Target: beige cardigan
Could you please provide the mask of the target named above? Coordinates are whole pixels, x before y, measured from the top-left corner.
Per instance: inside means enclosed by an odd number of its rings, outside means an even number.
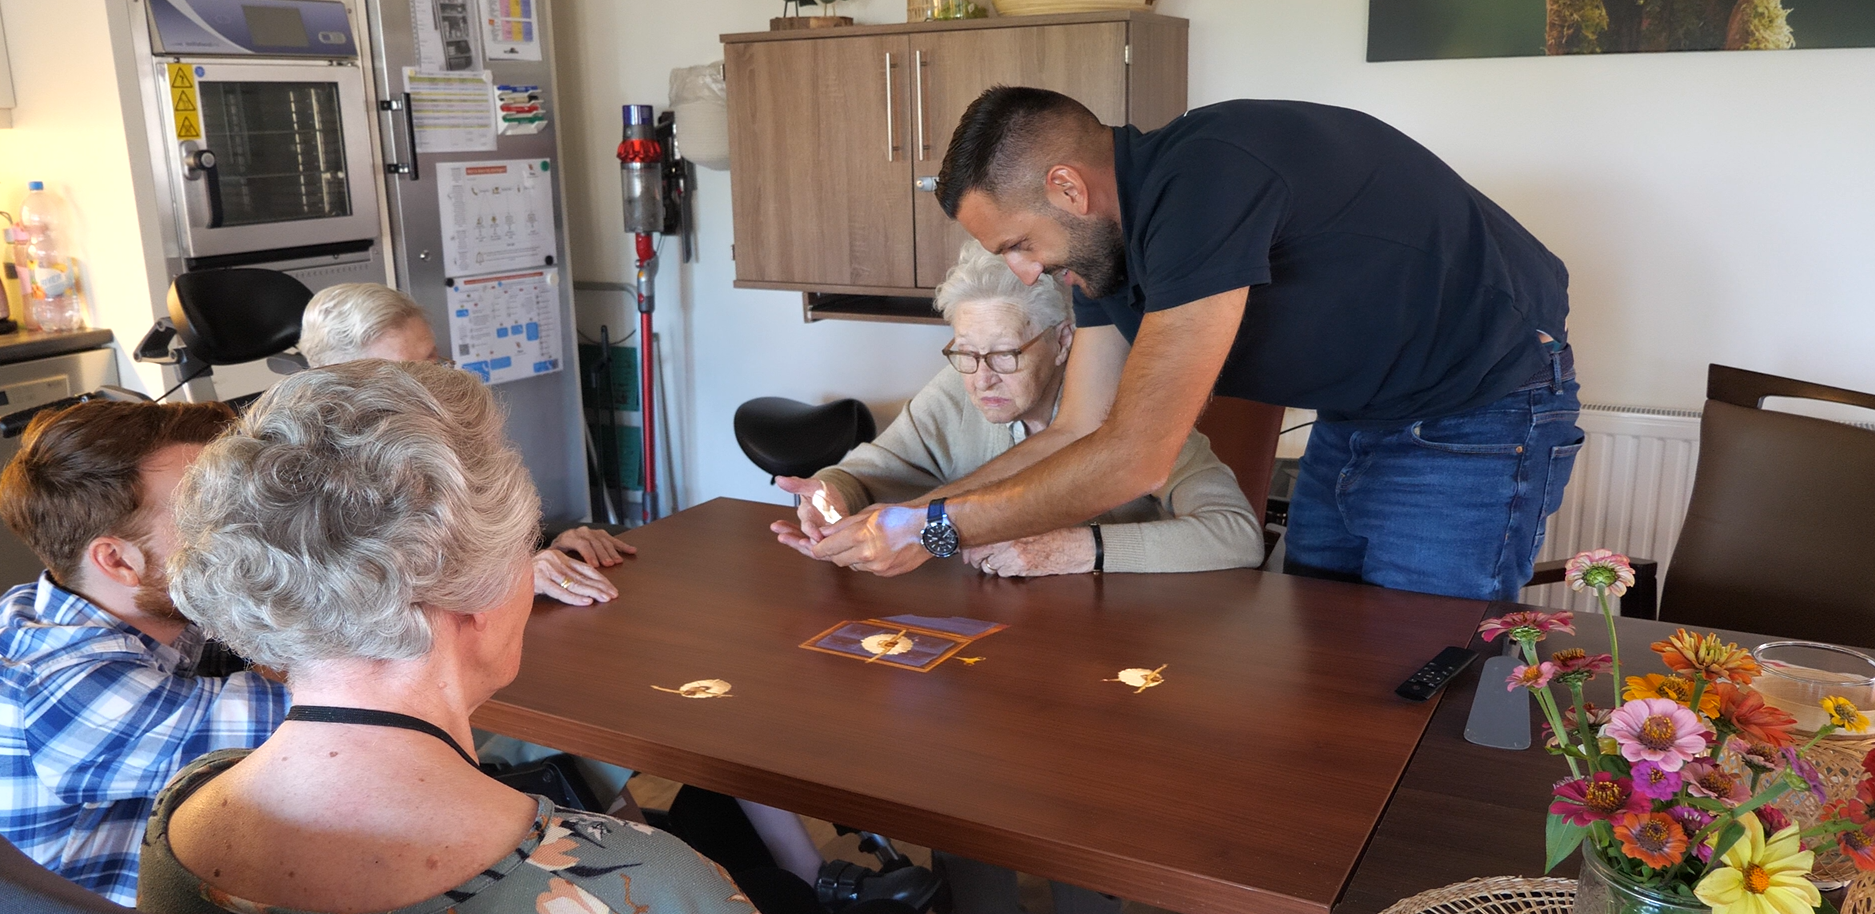
[[[1265,553],[1261,529],[1231,470],[1217,459],[1204,435],[1192,432],[1164,486],[1094,519],[1101,527],[1106,572],[1189,572],[1261,565]],[[1023,423],[992,424],[970,403],[961,374],[947,367],[925,386],[875,441],[857,446],[837,465],[815,473],[854,510],[875,502],[904,503],[970,473],[1012,448],[1023,436]]]

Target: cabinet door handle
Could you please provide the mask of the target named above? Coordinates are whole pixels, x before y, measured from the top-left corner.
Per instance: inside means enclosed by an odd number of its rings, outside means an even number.
[[[891,52],[886,52],[884,56],[885,108],[885,126],[887,138],[887,144],[888,162],[895,161],[895,155],[898,148],[895,142],[893,99],[893,81],[892,77],[893,63],[893,56]]]
[[[922,55],[922,50],[914,51],[914,113],[916,130],[917,156],[919,161],[926,161],[928,146],[925,135],[925,117],[923,101],[923,70],[925,65]]]

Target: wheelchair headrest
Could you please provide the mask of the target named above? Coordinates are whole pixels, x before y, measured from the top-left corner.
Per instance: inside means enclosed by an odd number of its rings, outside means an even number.
[[[278,271],[250,268],[235,268],[185,273],[176,277],[169,290],[168,311],[182,342],[196,358],[210,365],[226,365],[253,361],[282,352],[298,342],[302,314],[313,293],[297,279]]]

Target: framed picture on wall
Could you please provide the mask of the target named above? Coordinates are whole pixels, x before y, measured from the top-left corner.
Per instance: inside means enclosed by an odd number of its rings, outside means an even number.
[[[1773,50],[1875,46],[1875,3],[1870,0],[1370,0],[1367,60],[1378,61],[1679,51]]]

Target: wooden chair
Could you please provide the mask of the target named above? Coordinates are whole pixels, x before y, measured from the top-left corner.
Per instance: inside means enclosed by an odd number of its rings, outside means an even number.
[[[1875,395],[1712,364],[1701,430],[1701,448],[1687,518],[1674,552],[1672,576],[1661,594],[1661,619],[1838,643],[1875,625],[1875,538],[1869,534],[1875,519],[1875,432],[1838,422],[1761,409],[1764,399],[1773,396],[1818,400],[1875,409]]]
[[[1269,495],[1275,463],[1275,451],[1285,413],[1283,407],[1227,396],[1216,396],[1196,423],[1196,430],[1205,435],[1219,459],[1232,470],[1259,523],[1263,525],[1268,516]],[[1265,525],[1265,558],[1274,552],[1282,530],[1271,530]]]
[[[1761,409],[1765,398],[1774,396],[1818,400],[1875,409],[1875,395],[1714,364],[1709,367],[1708,396],[1701,424],[1701,446],[1687,518],[1674,552],[1670,585],[1660,589],[1658,619],[1839,643],[1875,624],[1875,539],[1869,532],[1875,517],[1875,431],[1827,420]],[[1532,584],[1562,580],[1561,563],[1544,563]],[[1644,606],[1649,600],[1637,560],[1637,587],[1629,592]]]

